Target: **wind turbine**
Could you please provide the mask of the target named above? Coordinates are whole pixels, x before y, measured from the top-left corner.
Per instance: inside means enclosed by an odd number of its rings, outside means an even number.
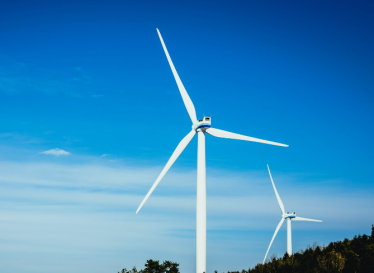
[[[287,147],[287,145],[246,136],[233,133],[217,129],[211,128],[211,118],[207,117],[197,120],[194,106],[185,88],[182,83],[170,57],[159,30],[157,29],[158,34],[165,53],[175,79],[186,108],[192,122],[192,130],[184,137],[175,150],[166,165],[137,209],[136,213],[138,213],[151,194],[172,165],[194,137],[197,132],[198,136],[198,148],[197,171],[197,191],[196,214],[196,273],[201,273],[206,272],[206,170],[205,147],[205,132],[216,137],[243,140],[264,143],[274,145]]]
[[[277,234],[285,219],[287,219],[287,252],[290,257],[292,254],[292,246],[291,227],[291,221],[305,221],[322,222],[321,220],[317,220],[305,218],[300,217],[296,216],[296,212],[291,213],[287,212],[286,214],[284,207],[284,206],[280,198],[273,181],[269,166],[267,164],[267,166],[272,184],[282,213],[282,217],[276,229],[264,258],[263,264],[264,264],[268,253],[273,242]]]

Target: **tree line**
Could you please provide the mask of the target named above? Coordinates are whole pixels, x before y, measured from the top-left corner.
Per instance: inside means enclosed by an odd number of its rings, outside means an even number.
[[[251,269],[239,271],[229,271],[226,273],[374,273],[374,225],[372,225],[371,235],[362,235],[355,236],[352,240],[346,239],[342,241],[332,242],[327,246],[321,247],[316,243],[290,256],[286,253],[280,259],[274,255],[263,264],[258,264]],[[179,264],[165,260],[161,265],[158,261],[148,260],[144,269],[138,271],[135,267],[131,270],[123,269],[120,273],[179,273]],[[214,273],[218,273],[216,270]]]
[[[146,261],[148,262],[145,264],[145,268],[138,271],[135,266],[130,270],[124,269],[117,273],[180,273],[179,268],[179,264],[174,262],[169,261],[165,261],[161,264],[157,261],[151,259]]]

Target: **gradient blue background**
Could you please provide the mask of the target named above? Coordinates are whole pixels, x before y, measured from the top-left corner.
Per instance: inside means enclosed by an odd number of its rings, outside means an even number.
[[[208,190],[224,195],[227,190],[214,187],[208,168],[242,176],[255,171],[267,182],[266,163],[275,171],[274,178],[287,210],[286,193],[294,188],[307,196],[312,191],[320,194],[347,222],[343,222],[303,225],[313,235],[308,242],[326,243],[359,233],[368,233],[373,220],[373,205],[369,201],[373,196],[372,168],[373,164],[374,70],[373,3],[366,1],[198,1],[6,1],[0,5],[0,158],[3,164],[54,164],[65,167],[90,164],[108,166],[115,169],[128,168],[156,168],[145,185],[133,193],[138,197],[130,210],[134,211],[179,142],[190,130],[191,125],[156,32],[156,26],[160,30],[175,66],[196,108],[198,118],[212,115],[212,127],[291,145],[287,148],[207,137],[207,165],[212,185]],[[279,217],[277,205],[271,186],[264,193],[271,198],[276,218],[268,227],[212,228],[208,233],[208,270],[238,270],[242,264],[248,268],[263,260],[245,253],[249,249],[263,257]],[[242,246],[243,257],[237,256],[239,268],[226,263],[209,255],[209,241],[218,242],[217,236],[229,237],[241,244],[253,242],[256,234],[266,242],[258,249]],[[196,140],[193,141],[171,169],[194,173],[196,166]],[[182,254],[175,258],[185,272],[194,268],[194,229],[187,232],[192,246],[187,261]],[[362,218],[350,227],[345,207],[331,200],[340,197],[346,200],[345,205],[352,209],[348,214],[362,211]],[[39,153],[57,147],[72,154],[65,157],[44,156]],[[116,260],[116,267],[107,267],[109,271],[134,266],[134,260],[124,258]],[[156,190],[155,194],[169,196],[184,194],[164,187]],[[22,201],[14,189],[8,208]],[[72,273],[81,261],[66,260]],[[292,182],[286,179],[277,184],[276,172],[281,177],[298,177]],[[279,239],[279,256],[285,251],[285,240]],[[311,217],[329,219],[321,210]],[[4,178],[1,185],[11,189],[13,184]],[[221,244],[223,258],[228,250],[226,244]],[[2,233],[0,243],[6,241],[8,233]],[[117,192],[127,191],[124,182]],[[140,262],[153,257],[138,256]],[[43,272],[37,263],[34,272]],[[248,180],[245,190],[252,191]],[[307,241],[294,249],[306,247]],[[1,263],[7,272],[14,272]],[[184,217],[176,211],[174,217]],[[161,207],[156,213],[164,213]],[[27,252],[21,258],[27,260]],[[164,260],[171,257],[155,257]],[[42,254],[35,259],[44,259]],[[119,211],[117,217],[124,217]]]

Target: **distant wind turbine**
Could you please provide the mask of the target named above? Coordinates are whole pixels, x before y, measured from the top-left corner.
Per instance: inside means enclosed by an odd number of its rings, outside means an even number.
[[[317,220],[305,218],[300,217],[296,216],[296,212],[291,213],[287,212],[286,214],[284,207],[284,206],[280,198],[273,181],[269,166],[267,164],[267,166],[272,184],[282,213],[282,217],[276,229],[264,258],[263,264],[264,264],[268,253],[273,242],[277,234],[285,219],[287,219],[287,252],[290,257],[292,254],[292,246],[291,227],[291,220],[296,221],[305,221],[322,222],[321,220]]]
[[[274,145],[287,147],[288,145],[273,142],[237,134],[217,129],[211,128],[211,117],[205,117],[202,119],[197,120],[194,106],[185,88],[182,83],[170,57],[159,30],[157,29],[158,34],[165,53],[175,79],[186,108],[192,122],[192,130],[184,137],[175,150],[164,168],[141,203],[136,212],[137,214],[151,194],[172,165],[194,137],[197,132],[198,134],[198,148],[197,171],[197,192],[196,215],[196,273],[201,273],[206,272],[206,170],[205,147],[205,133],[221,138],[225,138],[243,140],[257,142]]]

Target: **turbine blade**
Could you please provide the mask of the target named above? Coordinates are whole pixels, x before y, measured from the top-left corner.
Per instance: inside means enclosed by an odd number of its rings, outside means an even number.
[[[264,264],[268,253],[273,242],[273,241],[275,238],[278,232],[284,221],[284,220],[283,216],[277,227],[271,241],[266,253],[265,257],[263,261],[263,265]]]
[[[175,150],[169,160],[160,174],[145,197],[142,201],[137,210],[136,213],[137,214],[149,197],[161,180],[176,160],[187,146],[190,142],[196,133],[196,131],[192,130],[188,135],[184,137]]]
[[[291,218],[291,220],[300,221],[309,221],[318,222],[322,222],[322,220],[317,220],[305,218],[300,217],[296,216],[295,218]]]
[[[279,146],[288,147],[288,145],[283,144],[269,141],[251,137],[246,136],[217,129],[213,128],[209,128],[205,131],[208,133],[214,136],[222,138],[236,139],[241,140],[256,142],[262,143]]]
[[[269,166],[267,165],[268,170],[271,180],[273,186],[278,202],[279,206],[281,210],[282,214],[285,214],[285,209],[282,201],[281,200],[279,195],[277,191],[274,183],[272,177]]]
[[[184,103],[189,115],[192,122],[193,124],[197,121],[195,108],[179,76],[174,66],[169,54],[162,37],[159,30],[157,29],[158,34],[161,42],[165,53],[172,71],[180,92]]]

